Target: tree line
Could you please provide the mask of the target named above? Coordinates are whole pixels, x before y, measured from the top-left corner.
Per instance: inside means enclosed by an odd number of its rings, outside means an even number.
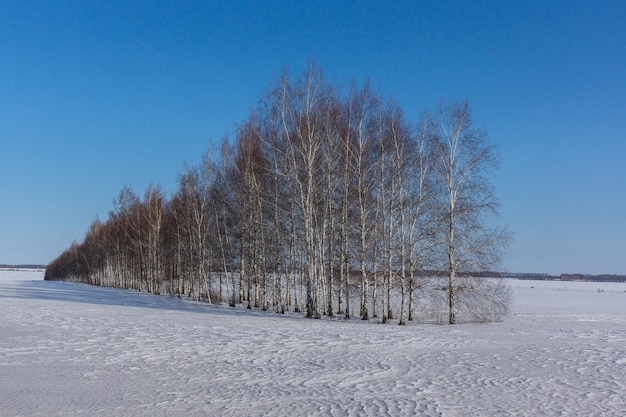
[[[508,311],[510,291],[503,280],[482,278],[476,272],[494,270],[510,238],[508,232],[496,224],[498,204],[490,178],[499,163],[497,149],[487,141],[486,131],[474,126],[468,102],[441,104],[433,111],[423,113],[417,123],[408,122],[398,104],[372,91],[367,82],[344,91],[326,80],[321,69],[312,64],[306,72],[295,78],[284,72],[237,130],[233,140],[224,139],[218,159],[206,153],[197,166],[187,166],[180,175],[178,189],[169,199],[159,187],[151,184],[141,197],[128,187],[122,189],[106,221],[94,220],[81,244],[75,242],[47,267],[45,280],[67,280],[178,296],[266,310],[305,312],[307,317],[358,315],[362,319],[378,318],[383,324],[395,319],[402,325],[420,315],[445,311],[447,323],[453,324],[460,320],[497,320]]]

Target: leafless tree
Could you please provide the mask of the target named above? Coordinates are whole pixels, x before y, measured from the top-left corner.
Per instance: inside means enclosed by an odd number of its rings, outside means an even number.
[[[203,298],[211,303],[211,295],[209,277],[212,264],[211,249],[212,249],[210,228],[212,223],[210,205],[210,190],[213,184],[213,178],[214,168],[206,153],[198,167],[187,167],[180,178],[178,192],[174,198],[171,210],[176,220],[176,227],[181,253],[181,271],[183,275],[183,284],[180,291],[183,295],[189,289],[189,295],[195,300]]]
[[[494,269],[510,238],[507,230],[494,226],[498,207],[490,176],[499,163],[495,147],[487,143],[485,131],[473,126],[468,103],[443,104],[434,115],[425,113],[416,129],[405,118],[400,105],[371,91],[368,83],[345,92],[326,81],[321,69],[312,63],[301,77],[291,78],[286,70],[238,129],[233,141],[224,140],[219,161],[204,155],[199,165],[185,168],[179,180],[178,188],[169,201],[159,187],[151,185],[140,199],[128,186],[123,188],[106,221],[94,220],[82,243],[74,243],[49,265],[45,279],[72,279],[96,285],[117,286],[156,293],[185,294],[197,300],[222,302],[224,288],[231,306],[247,302],[247,307],[280,312],[306,310],[307,317],[334,316],[350,318],[358,306],[363,321],[381,315],[383,324],[396,318],[401,325],[413,319],[416,293],[425,300],[418,305],[439,302],[447,295],[448,322],[454,324],[461,317],[476,321],[497,320],[507,311],[511,293],[502,280],[480,279],[479,272]],[[434,296],[429,283],[440,280],[444,271],[447,279]],[[219,291],[214,298],[215,275],[219,273]],[[424,270],[431,270],[432,279],[426,279]]]
[[[306,298],[307,317],[319,317],[318,294],[318,269],[319,263],[316,227],[316,208],[320,193],[319,174],[323,140],[322,137],[323,115],[320,110],[324,108],[325,96],[328,92],[321,71],[312,64],[305,76],[291,84],[285,72],[277,94],[281,123],[283,128],[282,135],[284,142],[285,161],[290,165],[286,172],[289,176],[294,208],[297,208],[298,222],[302,225],[301,230],[304,242],[303,250],[305,262]]]
[[[459,273],[466,275],[476,271],[489,270],[498,264],[500,256],[507,246],[510,236],[506,230],[493,226],[491,221],[498,212],[498,206],[490,176],[499,163],[496,147],[487,143],[486,131],[473,126],[470,108],[467,102],[441,105],[437,114],[434,134],[436,138],[435,150],[437,155],[436,168],[437,179],[441,188],[438,211],[439,216],[438,229],[443,250],[442,255],[443,265],[448,277],[449,324],[456,324],[460,292],[471,292],[477,289],[473,286],[461,285],[457,281]]]
[[[356,196],[356,224],[358,248],[356,255],[359,265],[361,286],[360,301],[360,314],[363,320],[369,320],[369,301],[370,282],[369,271],[371,266],[370,257],[370,252],[372,241],[372,230],[375,223],[374,214],[376,200],[374,194],[376,184],[377,167],[378,159],[376,155],[378,140],[377,135],[378,109],[380,105],[380,99],[372,94],[367,83],[358,91],[353,87],[350,99],[353,117],[349,128],[353,130],[352,136],[354,139],[351,157],[351,168],[353,169],[354,189]]]

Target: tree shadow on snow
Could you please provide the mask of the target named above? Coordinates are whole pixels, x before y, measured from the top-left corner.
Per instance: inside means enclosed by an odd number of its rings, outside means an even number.
[[[86,284],[56,281],[32,280],[34,281],[21,281],[7,282],[0,284],[0,298],[26,299],[52,301],[81,303],[86,304],[119,306],[199,313],[206,313],[226,315],[243,315],[250,316],[275,317],[278,315],[270,313],[257,310],[249,310],[241,307],[233,308],[223,304],[210,304],[202,302],[196,302],[183,298],[172,297],[164,295],[162,296],[130,290],[92,286]],[[287,318],[293,316],[283,316]]]

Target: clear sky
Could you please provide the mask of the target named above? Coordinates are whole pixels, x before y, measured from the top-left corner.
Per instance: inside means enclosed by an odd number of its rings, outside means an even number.
[[[121,188],[127,184],[141,195],[152,180],[173,194],[183,163],[196,163],[204,151],[216,145],[244,119],[283,68],[300,75],[312,58],[322,67],[330,80],[344,85],[369,78],[374,89],[397,100],[410,120],[417,121],[422,110],[436,106],[438,102],[469,99],[476,124],[484,126],[502,154],[502,166],[495,181],[502,206],[502,220],[514,234],[514,243],[504,261],[504,269],[517,272],[626,273],[626,1],[290,1],[109,1],[57,1],[5,1],[0,4],[0,263],[49,263],[75,240],[81,241],[94,218],[106,219]]]

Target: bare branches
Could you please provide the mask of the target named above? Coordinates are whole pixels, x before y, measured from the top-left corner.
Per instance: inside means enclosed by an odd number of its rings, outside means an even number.
[[[354,82],[346,95],[326,80],[321,69],[312,63],[302,76],[293,78],[285,71],[247,119],[238,128],[233,140],[224,139],[220,161],[204,156],[198,166],[186,167],[180,177],[177,190],[168,202],[160,188],[151,185],[141,200],[128,188],[122,189],[107,222],[94,221],[82,244],[74,244],[49,266],[46,279],[75,279],[97,285],[109,285],[181,296],[208,302],[222,302],[225,293],[230,304],[280,312],[306,310],[307,317],[334,316],[349,318],[358,313],[363,320],[379,317],[384,324],[396,318],[400,324],[429,314],[424,306],[441,301],[445,290],[449,324],[462,320],[499,320],[507,310],[510,296],[502,282],[476,279],[477,272],[495,268],[511,237],[508,232],[493,223],[499,207],[489,175],[498,167],[497,149],[488,143],[485,131],[474,126],[468,102],[441,104],[435,113],[425,113],[415,126],[406,120],[400,105],[373,92],[367,82],[358,87]],[[448,283],[441,284],[444,273]]]
[[[439,194],[437,230],[441,240],[440,244],[445,256],[441,267],[448,272],[449,324],[457,323],[458,285],[456,278],[459,271],[474,271],[489,270],[499,263],[500,254],[508,245],[509,234],[504,230],[490,227],[488,215],[497,214],[497,203],[492,185],[488,178],[488,173],[497,167],[499,160],[494,146],[487,144],[485,132],[472,126],[469,105],[465,102],[440,107],[438,117],[439,122],[433,126],[437,159],[436,168],[436,179],[444,191]]]

